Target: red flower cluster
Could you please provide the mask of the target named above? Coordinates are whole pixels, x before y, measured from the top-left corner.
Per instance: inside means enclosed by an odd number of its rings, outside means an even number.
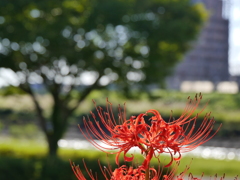
[[[144,169],[144,168],[140,166],[136,168],[130,167],[125,166],[127,165],[123,165],[113,171],[112,171],[110,166],[107,168],[102,168],[99,162],[99,166],[101,169],[102,173],[104,176],[105,180],[146,180],[146,171],[148,171],[149,177],[151,177],[151,180],[160,180],[160,178],[162,174],[162,169],[158,168],[157,170],[153,168],[149,168],[149,170]],[[178,176],[175,177],[176,172],[179,165],[178,161],[175,165],[167,175],[163,175],[163,180],[183,180],[183,179],[190,167],[191,166],[187,166],[183,172]],[[71,166],[74,173],[78,180],[86,180],[80,168],[70,161]],[[87,173],[91,180],[98,180],[96,175],[94,176],[91,170],[88,169],[84,161],[83,162],[84,166]],[[196,178],[190,173],[188,177],[188,180],[201,180],[201,178]],[[237,180],[237,179],[238,178],[234,179]],[[203,178],[203,173],[202,176]]]
[[[90,143],[102,151],[112,154],[116,154],[116,164],[118,164],[119,155],[123,152],[125,161],[133,161],[134,156],[129,157],[125,154],[133,147],[138,147],[145,158],[144,162],[136,169],[129,167],[122,166],[110,173],[111,175],[111,180],[119,179],[124,180],[147,180],[150,176],[152,180],[157,180],[159,176],[155,169],[149,168],[149,164],[152,158],[154,157],[158,158],[161,153],[169,153],[171,156],[171,161],[164,167],[167,167],[171,165],[173,161],[179,161],[181,158],[181,153],[190,151],[204,143],[213,137],[220,127],[215,132],[211,134],[215,120],[213,118],[209,118],[211,113],[207,113],[204,119],[198,129],[195,129],[196,121],[199,115],[204,109],[204,108],[197,114],[193,118],[192,116],[199,104],[202,98],[202,94],[196,95],[194,100],[188,98],[188,102],[182,114],[178,119],[174,120],[171,117],[168,122],[165,121],[157,110],[151,109],[144,113],[126,119],[126,106],[122,109],[119,105],[118,121],[114,116],[112,109],[112,105],[107,99],[107,110],[103,111],[102,107],[97,107],[94,101],[95,105],[100,121],[97,121],[95,115],[91,113],[94,119],[94,121],[83,119],[84,128],[79,127],[81,132]],[[84,179],[78,168],[73,166],[74,171],[79,180]],[[144,119],[151,114],[153,116],[148,120]],[[165,176],[165,179],[171,179],[174,177],[169,176]],[[96,140],[100,140],[104,145],[100,145]],[[114,152],[109,152],[109,150],[118,150]],[[178,154],[177,159],[172,156]],[[92,179],[94,178],[89,174]]]

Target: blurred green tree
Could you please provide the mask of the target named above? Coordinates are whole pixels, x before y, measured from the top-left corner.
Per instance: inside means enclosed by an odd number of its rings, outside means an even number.
[[[170,74],[173,67],[190,47],[190,43],[196,36],[206,16],[206,11],[201,4],[194,4],[189,0],[72,0],[22,0],[16,1],[0,0],[0,67],[8,68],[17,74],[20,88],[31,96],[35,105],[40,124],[48,142],[50,155],[55,155],[58,148],[57,142],[63,135],[66,130],[69,118],[74,111],[89,94],[92,90],[113,85],[127,94],[131,88],[146,90],[147,85],[154,84],[163,85],[165,77]],[[31,84],[41,83],[54,99],[50,118],[45,115],[37,99]],[[78,89],[78,96],[73,92]]]

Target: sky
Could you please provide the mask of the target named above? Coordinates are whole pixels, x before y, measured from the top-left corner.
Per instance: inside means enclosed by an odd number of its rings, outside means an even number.
[[[229,71],[231,75],[240,75],[240,0],[230,0],[229,15],[229,57]]]

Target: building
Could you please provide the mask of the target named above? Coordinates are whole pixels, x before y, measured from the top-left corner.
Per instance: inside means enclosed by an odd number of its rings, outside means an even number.
[[[167,78],[167,87],[170,89],[180,89],[181,85],[184,81],[210,81],[215,85],[219,82],[229,80],[228,61],[228,55],[229,45],[228,41],[229,31],[229,22],[227,16],[227,6],[228,4],[226,0],[197,0],[203,3],[209,12],[209,18],[202,30],[197,41],[194,44],[192,49],[186,55],[183,61],[176,66],[173,76]]]

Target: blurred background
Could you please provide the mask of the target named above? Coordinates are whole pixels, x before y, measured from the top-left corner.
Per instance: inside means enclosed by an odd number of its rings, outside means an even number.
[[[91,170],[101,173],[96,162],[99,158],[103,165],[113,161],[113,157],[108,158],[90,146],[78,130],[77,124],[82,125],[82,118],[88,116],[90,111],[94,111],[93,98],[100,106],[105,106],[107,97],[112,104],[117,115],[117,106],[126,102],[127,108],[127,117],[145,112],[149,109],[157,109],[165,119],[169,119],[172,109],[174,118],[179,118],[185,106],[188,96],[194,97],[196,93],[203,92],[203,98],[198,111],[208,102],[205,112],[200,115],[199,122],[203,119],[205,113],[211,111],[216,120],[215,131],[222,122],[222,128],[214,138],[193,152],[185,155],[179,168],[179,173],[192,161],[190,171],[198,177],[205,171],[205,177],[217,175],[221,176],[225,173],[227,177],[231,178],[239,174],[240,156],[240,46],[239,42],[240,26],[240,0],[133,0],[129,1],[117,0],[61,0],[43,1],[31,0],[18,1],[0,0],[0,163],[0,180],[54,180],[76,179],[67,160],[72,159],[75,163],[81,165],[83,157]]]

